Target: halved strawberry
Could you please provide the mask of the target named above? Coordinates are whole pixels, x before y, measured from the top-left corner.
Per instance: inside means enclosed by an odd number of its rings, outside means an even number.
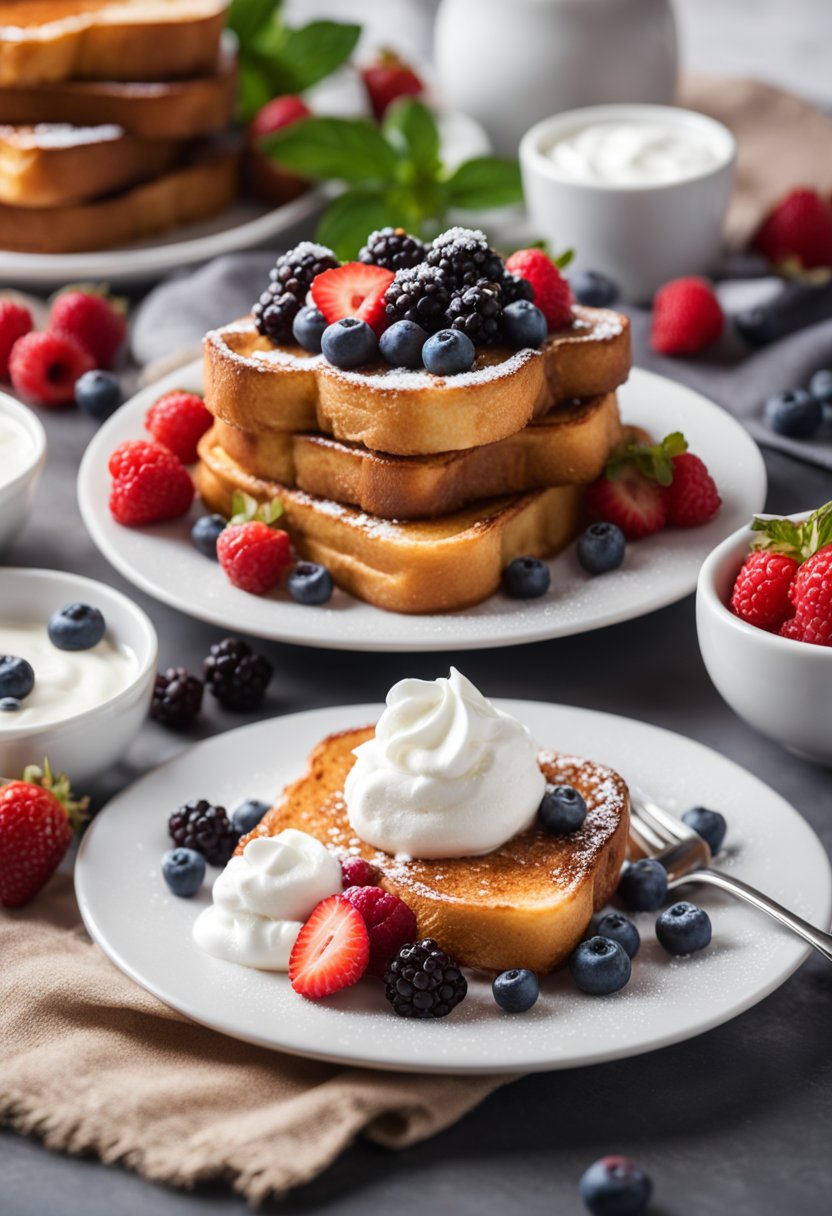
[[[370,942],[368,931],[360,912],[342,895],[332,895],[319,902],[299,934],[289,958],[289,978],[295,992],[303,996],[315,999],[327,996],[353,984],[364,974],[369,960]]]
[[[627,539],[638,539],[660,531],[667,521],[669,508],[669,488],[651,479],[632,465],[621,471],[614,481],[603,476],[589,487],[586,497],[586,508],[593,518],[615,524],[621,529]]]
[[[366,322],[379,335],[383,330],[385,317],[384,296],[394,277],[394,272],[382,267],[358,262],[350,262],[317,275],[311,284],[311,296],[316,306],[330,324],[347,317],[356,317]]]

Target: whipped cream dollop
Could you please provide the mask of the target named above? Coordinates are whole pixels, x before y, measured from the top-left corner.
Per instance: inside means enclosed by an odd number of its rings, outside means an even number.
[[[297,829],[287,829],[272,837],[254,837],[240,854],[232,858],[215,881],[212,892],[213,904],[201,913],[194,924],[193,935],[198,946],[213,956],[253,968],[274,971],[286,971],[293,946],[303,924],[321,900],[342,890],[341,868],[337,857],[316,839]]]
[[[552,145],[548,155],[560,172],[576,181],[626,186],[667,184],[684,180],[716,168],[720,160],[719,151],[703,132],[676,124],[607,121],[590,124],[560,138]]]
[[[531,825],[545,791],[545,779],[538,764],[536,748],[526,727],[512,716],[496,708],[454,667],[448,677],[430,681],[406,678],[392,687],[374,737],[355,749],[356,760],[347,777],[344,791],[350,825],[362,840],[388,853],[426,859],[467,856],[488,853]]]

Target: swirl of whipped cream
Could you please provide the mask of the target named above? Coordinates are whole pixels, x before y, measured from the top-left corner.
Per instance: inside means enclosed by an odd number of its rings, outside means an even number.
[[[362,840],[388,853],[427,859],[487,854],[531,825],[545,791],[545,780],[537,761],[536,748],[527,729],[519,721],[492,705],[469,680],[452,667],[448,678],[431,681],[404,679],[392,687],[374,737],[355,749],[356,761],[347,777],[344,791],[350,825]]]
[[[199,915],[193,927],[194,939],[201,948],[213,956],[257,969],[287,971],[290,953],[303,923],[319,901],[342,890],[341,868],[337,858],[323,844],[304,832],[294,829],[286,829],[273,837],[256,837],[248,842],[241,854],[232,858],[215,881],[212,892],[213,904]]]

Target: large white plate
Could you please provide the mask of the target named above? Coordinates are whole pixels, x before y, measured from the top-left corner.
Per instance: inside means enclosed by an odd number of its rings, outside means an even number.
[[[764,506],[766,474],[759,449],[742,426],[720,408],[685,387],[637,368],[619,394],[623,418],[659,436],[681,429],[713,473],[723,498],[723,507],[710,525],[686,530],[669,530],[629,546],[624,566],[613,574],[591,579],[578,565],[572,546],[552,562],[552,591],[540,599],[517,602],[500,593],[474,608],[444,615],[410,616],[385,612],[338,591],[326,608],[302,607],[281,591],[259,598],[232,587],[218,566],[200,555],[188,541],[189,523],[183,521],[141,530],[124,529],[109,516],[107,459],[121,441],[142,436],[144,411],[161,393],[176,386],[201,390],[201,365],[195,363],[148,388],[123,406],[98,432],[87,449],[79,472],[78,495],[82,516],[96,546],[123,575],[148,594],[188,614],[224,628],[233,620],[237,629],[259,637],[335,649],[394,651],[431,651],[511,645],[579,633],[636,617],[678,600],[694,590],[700,565],[710,550]],[[201,512],[197,503],[191,517]]]
[[[205,956],[190,940],[192,922],[210,899],[210,883],[190,902],[169,895],[159,872],[160,857],[168,846],[167,814],[186,799],[208,796],[231,807],[244,797],[272,798],[285,782],[302,774],[305,755],[325,734],[376,720],[380,705],[360,705],[311,711],[256,723],[195,745],[136,782],[101,811],[82,841],[76,868],[76,889],[83,918],[91,935],[122,970],[169,1005],[204,1024],[235,1037],[288,1052],[385,1069],[494,1073],[564,1068],[638,1054],[697,1035],[745,1011],[779,986],[805,958],[809,948],[771,920],[729,897],[700,888],[692,896],[709,910],[715,931],[712,947],[691,959],[670,959],[655,940],[650,913],[637,917],[643,941],[628,987],[612,997],[594,998],[579,993],[564,972],[546,979],[534,1010],[523,1016],[504,1016],[492,1001],[488,980],[472,977],[468,998],[447,1020],[428,1024],[399,1019],[390,1012],[379,984],[368,979],[326,1001],[308,1002],[293,993],[286,976],[257,972]],[[830,865],[818,838],[793,808],[757,778],[707,747],[660,728],[602,713],[535,702],[501,700],[500,705],[526,722],[540,744],[591,757],[616,767],[630,783],[680,812],[695,802],[721,808],[729,819],[730,870],[817,924],[828,926],[832,912]]]

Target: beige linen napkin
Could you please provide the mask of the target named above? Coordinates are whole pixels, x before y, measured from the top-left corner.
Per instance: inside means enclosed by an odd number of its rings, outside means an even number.
[[[120,1163],[157,1182],[185,1187],[223,1177],[253,1203],[301,1184],[325,1169],[360,1133],[389,1148],[406,1147],[449,1126],[510,1077],[439,1077],[377,1072],[306,1060],[250,1046],[196,1025],[169,1009],[118,971],[85,935],[68,877],[59,874],[30,906],[14,912],[0,909],[0,1123],[42,1138],[49,1147],[75,1153],[94,1153],[107,1163]]]

